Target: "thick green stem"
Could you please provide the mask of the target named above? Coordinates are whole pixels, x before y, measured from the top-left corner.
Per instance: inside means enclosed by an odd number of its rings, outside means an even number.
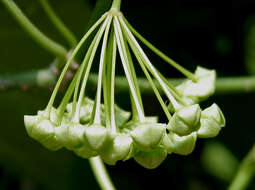
[[[118,10],[119,12],[121,4],[121,0],[113,0],[113,2],[111,8],[114,9]]]
[[[229,190],[243,190],[247,189],[248,186],[255,174],[255,145],[254,145],[250,152],[247,155],[243,160],[241,163],[239,168],[237,172],[228,189]]]
[[[47,87],[54,84],[57,78],[56,74],[52,70],[51,68],[46,68],[38,70],[16,73],[1,75],[0,78],[0,91],[5,91],[11,89],[15,89],[19,88],[26,89],[29,87]],[[250,93],[255,92],[255,76],[239,76],[237,77],[221,77],[216,80],[216,89],[215,94],[223,94],[246,93]],[[116,93],[129,92],[129,85],[124,76],[116,76],[115,82],[116,84]],[[140,91],[145,94],[149,94],[153,93],[150,84],[146,78],[138,78],[138,82]],[[91,73],[88,80],[89,84],[95,86],[97,83],[97,74]],[[180,79],[171,78],[166,79],[172,84],[176,86],[181,83],[185,79],[179,78]],[[157,88],[160,86],[157,81],[153,80]],[[164,93],[160,88],[159,91],[160,93]]]
[[[66,59],[67,50],[62,46],[49,38],[38,29],[23,13],[19,8],[13,1],[14,0],[1,0],[1,2],[5,5],[7,9],[16,20],[27,33],[40,45],[45,49],[56,56],[63,59]]]
[[[101,159],[98,155],[97,157],[90,158],[89,161],[93,172],[95,176],[98,183],[102,190],[114,190],[116,189],[113,184]]]
[[[65,38],[72,48],[76,46],[77,42],[77,41],[74,35],[66,26],[57,15],[50,5],[48,0],[39,0],[40,4],[41,2],[42,7],[47,15],[54,25],[62,35]]]

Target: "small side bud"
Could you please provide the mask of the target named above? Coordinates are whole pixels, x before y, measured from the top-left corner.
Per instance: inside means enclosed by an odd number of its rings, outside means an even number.
[[[154,150],[149,152],[139,151],[136,153],[135,153],[134,157],[135,161],[145,168],[150,169],[154,169],[158,167],[165,159],[167,156],[167,151],[163,148],[159,147],[155,149]]]
[[[197,130],[199,130],[198,129],[200,125],[200,120],[201,110],[198,104],[195,104],[195,105],[184,107],[176,112],[170,120],[167,126],[168,129],[173,132],[181,136],[189,135],[191,133]]]

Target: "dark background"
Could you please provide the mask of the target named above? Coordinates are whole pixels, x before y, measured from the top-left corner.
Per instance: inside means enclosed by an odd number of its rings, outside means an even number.
[[[185,0],[149,1],[123,0],[122,11],[131,24],[144,36],[158,48],[185,67],[193,71],[197,65],[216,69],[218,77],[227,76],[237,76],[253,74],[255,62],[251,54],[255,37],[254,29],[255,25],[255,0],[239,0],[191,1]],[[0,189],[6,190],[13,189],[27,190],[32,189],[60,189],[64,190],[73,189],[99,189],[87,160],[77,157],[72,153],[66,150],[54,152],[49,151],[27,136],[23,122],[23,114],[35,114],[37,110],[42,109],[46,106],[51,92],[44,88],[31,88],[26,90],[14,89],[0,93]],[[169,189],[207,190],[216,189],[226,189],[229,182],[222,180],[205,169],[201,157],[208,144],[216,141],[233,153],[237,160],[241,160],[247,153],[254,143],[255,132],[254,119],[255,93],[223,94],[212,97],[201,105],[207,106],[214,102],[221,106],[226,118],[227,125],[215,139],[198,140],[196,148],[192,154],[188,156],[169,155],[159,168],[152,170],[144,169],[132,160],[118,163],[115,167],[107,166],[113,181],[118,189],[158,189],[162,187]],[[24,32],[0,3],[0,74],[32,70],[46,67],[53,61],[54,57],[40,47]],[[65,0],[55,0],[50,3],[66,24],[76,35],[78,40],[85,31],[94,6],[96,1],[77,0],[73,1]],[[44,32],[52,38],[67,45],[46,17],[38,2],[33,0],[15,0],[28,17]],[[176,70],[170,67],[156,56],[145,48],[153,63],[168,77],[182,77]],[[158,105],[153,106],[154,96],[144,95],[145,110],[148,115],[162,113]],[[116,94],[120,98],[116,101],[124,107],[127,94]],[[251,184],[249,189],[255,189],[255,184]]]

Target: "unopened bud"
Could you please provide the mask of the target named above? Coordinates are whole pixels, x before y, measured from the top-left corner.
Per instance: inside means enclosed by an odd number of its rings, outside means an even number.
[[[138,123],[136,128],[130,132],[131,135],[137,148],[140,150],[145,151],[150,151],[156,147],[158,146],[161,141],[166,128],[165,124],[153,123]]]
[[[168,129],[173,132],[181,136],[188,135],[198,129],[200,125],[200,116],[201,112],[200,108],[198,104],[195,104],[195,105],[184,107],[176,112],[170,120],[167,126]]]
[[[221,128],[225,126],[225,119],[223,114],[219,107],[215,104],[213,104],[213,105],[201,112],[201,124],[200,128],[197,133],[199,138],[209,138],[217,136],[221,129]]]
[[[197,82],[194,82],[190,80],[187,80],[176,88],[181,92],[181,94],[184,96],[191,97],[195,98],[196,97],[200,100],[206,99],[208,97],[213,94],[215,90],[215,86],[216,74],[215,70],[209,70],[198,66],[195,72],[195,77],[197,78]]]
[[[134,158],[138,164],[139,163],[142,166],[148,169],[154,169],[158,167],[165,159],[167,156],[167,152],[164,148],[160,147],[157,148],[149,152],[139,151],[136,153],[135,154]]]
[[[105,162],[110,165],[115,165],[115,163],[119,160],[124,160],[124,161],[128,159],[132,156],[133,150],[133,144],[132,146],[133,141],[131,137],[129,135],[118,133],[114,138],[114,139],[105,149],[100,152],[100,155],[104,161]]]
[[[89,145],[91,149],[97,151],[105,147],[109,142],[111,138],[110,137],[109,130],[108,132],[107,128],[101,125],[95,124],[93,124],[85,129],[84,137],[85,143]]]
[[[187,155],[191,153],[194,150],[197,137],[195,132],[194,132],[189,135],[185,136],[180,136],[176,134],[172,133],[169,133],[167,136],[169,139],[167,146],[169,147],[168,149],[170,152],[172,147],[172,152],[178,154],[183,155]]]

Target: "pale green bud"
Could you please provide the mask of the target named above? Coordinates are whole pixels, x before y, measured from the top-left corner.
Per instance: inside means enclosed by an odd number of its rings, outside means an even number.
[[[84,140],[83,138],[84,132],[87,127],[87,126],[78,123],[74,123],[70,122],[68,126],[67,125],[65,130],[64,128],[62,132],[63,136],[64,134],[63,138],[66,138],[66,142],[65,144],[66,148],[72,150],[77,149],[83,146],[84,144]]]
[[[168,141],[168,144],[167,144],[169,148],[168,151],[171,151],[171,146],[172,148],[172,152],[178,154],[183,155],[187,155],[191,153],[194,150],[197,137],[196,132],[194,132],[189,135],[185,136],[180,136],[176,134],[172,133],[170,133],[167,135],[170,141]]]
[[[54,123],[55,124],[57,124],[59,120],[58,111],[56,108],[52,107],[51,109],[50,116],[50,121]],[[38,116],[44,116],[45,112],[45,110],[39,110],[37,113]]]
[[[103,126],[98,124],[93,124],[85,129],[84,137],[85,143],[89,145],[92,150],[98,151],[103,148],[109,143],[111,139],[110,134],[106,127]]]
[[[77,147],[74,151],[75,154],[83,158],[87,159],[98,155],[99,154],[95,151],[94,151],[87,146],[85,145],[81,146],[83,147],[78,148]]]
[[[213,104],[213,105],[201,112],[201,124],[200,128],[197,132],[199,138],[209,138],[217,136],[221,129],[221,128],[225,126],[225,119],[223,114],[219,107],[215,104]]]
[[[41,142],[51,138],[55,135],[54,132],[54,127],[52,123],[47,119],[45,119],[42,117],[41,117],[38,122],[33,128],[30,133],[31,137]]]
[[[148,169],[154,169],[158,167],[165,159],[167,156],[167,152],[164,148],[160,147],[157,147],[157,148],[151,151],[152,152],[148,152],[138,151],[139,152],[135,153],[134,158],[140,165]]]
[[[55,126],[50,120],[41,118],[38,123],[34,126],[32,130],[30,131],[29,136],[40,142],[42,145],[49,149],[54,151],[59,149],[63,147],[62,146],[57,140],[55,136]]]
[[[25,115],[24,118],[24,124],[27,132],[30,137],[32,136],[32,131],[34,127],[35,127],[38,122],[40,118],[38,115]]]
[[[55,128],[55,134],[56,138],[63,146],[68,147],[69,147],[70,150],[71,148],[69,146],[70,143],[68,142],[70,141],[69,136],[69,127],[71,124],[70,120],[66,117],[64,117],[63,120],[62,120],[60,125]]]
[[[202,111],[202,114],[201,114],[203,118],[211,118],[215,120],[221,127],[224,127],[225,125],[225,118],[221,110],[218,106],[218,105],[214,103],[215,104],[213,104],[209,107]]]
[[[143,151],[150,151],[156,147],[158,146],[162,139],[164,133],[166,129],[166,125],[165,124],[153,123],[137,123],[137,127],[129,133],[132,137],[137,148]]]
[[[166,149],[168,154],[171,154],[173,152],[174,148],[173,149],[173,144],[167,133],[166,132],[163,136],[161,144],[161,146],[165,148]]]
[[[195,105],[184,107],[176,112],[170,120],[167,126],[168,129],[173,132],[181,136],[187,135],[195,131],[199,128],[200,124],[200,118],[201,110],[198,104],[195,104]]]
[[[133,144],[132,146],[133,141],[131,137],[130,136],[125,134],[117,133],[112,142],[103,150],[100,153],[101,158],[105,161],[104,162],[110,165],[115,165],[118,160],[125,160],[129,159],[132,155],[133,151]]]
[[[121,126],[117,126],[122,130],[120,131],[127,134],[131,133],[129,132],[133,130],[140,124],[138,122],[134,120],[130,120],[130,121]],[[157,123],[158,121],[158,117],[156,116],[149,116],[144,119],[146,119],[146,123]]]
[[[121,126],[125,124],[129,119],[131,115],[131,113],[127,111],[126,111],[115,104],[115,109],[114,107],[115,113],[115,121],[117,126]]]
[[[38,111],[38,114],[35,116],[24,116],[24,121],[27,132],[29,136],[38,141],[47,148],[54,151],[59,149],[62,148],[62,143],[58,142],[55,136],[55,130],[56,126],[55,124],[58,119],[57,111],[54,107],[53,109],[52,107],[50,115],[50,120],[48,119],[44,116],[45,112],[46,111]]]
[[[86,96],[83,100],[82,105],[80,111],[80,119],[81,123],[89,123],[90,120],[92,115],[94,103],[94,101],[87,97]],[[127,122],[131,115],[131,113],[120,108],[119,106],[115,105],[115,118],[117,126],[120,126]],[[101,120],[103,125],[105,125],[105,107],[102,103],[100,107],[101,111],[101,116],[100,114]],[[69,117],[71,116],[72,108],[72,103],[69,103],[67,106],[67,112],[69,113]]]
[[[216,74],[215,70],[209,70],[198,66],[195,72],[195,77],[199,80],[196,82],[194,82],[190,80],[187,80],[176,88],[181,92],[181,93],[184,97],[185,96],[193,98],[197,97],[200,100],[206,99],[207,98],[215,92],[215,88]]]
[[[90,121],[92,114],[93,109],[94,101],[86,97],[86,98],[83,99],[80,111],[80,122],[83,123],[88,123]],[[69,103],[66,108],[68,113],[69,113],[69,117],[71,117],[72,109],[72,103]]]

